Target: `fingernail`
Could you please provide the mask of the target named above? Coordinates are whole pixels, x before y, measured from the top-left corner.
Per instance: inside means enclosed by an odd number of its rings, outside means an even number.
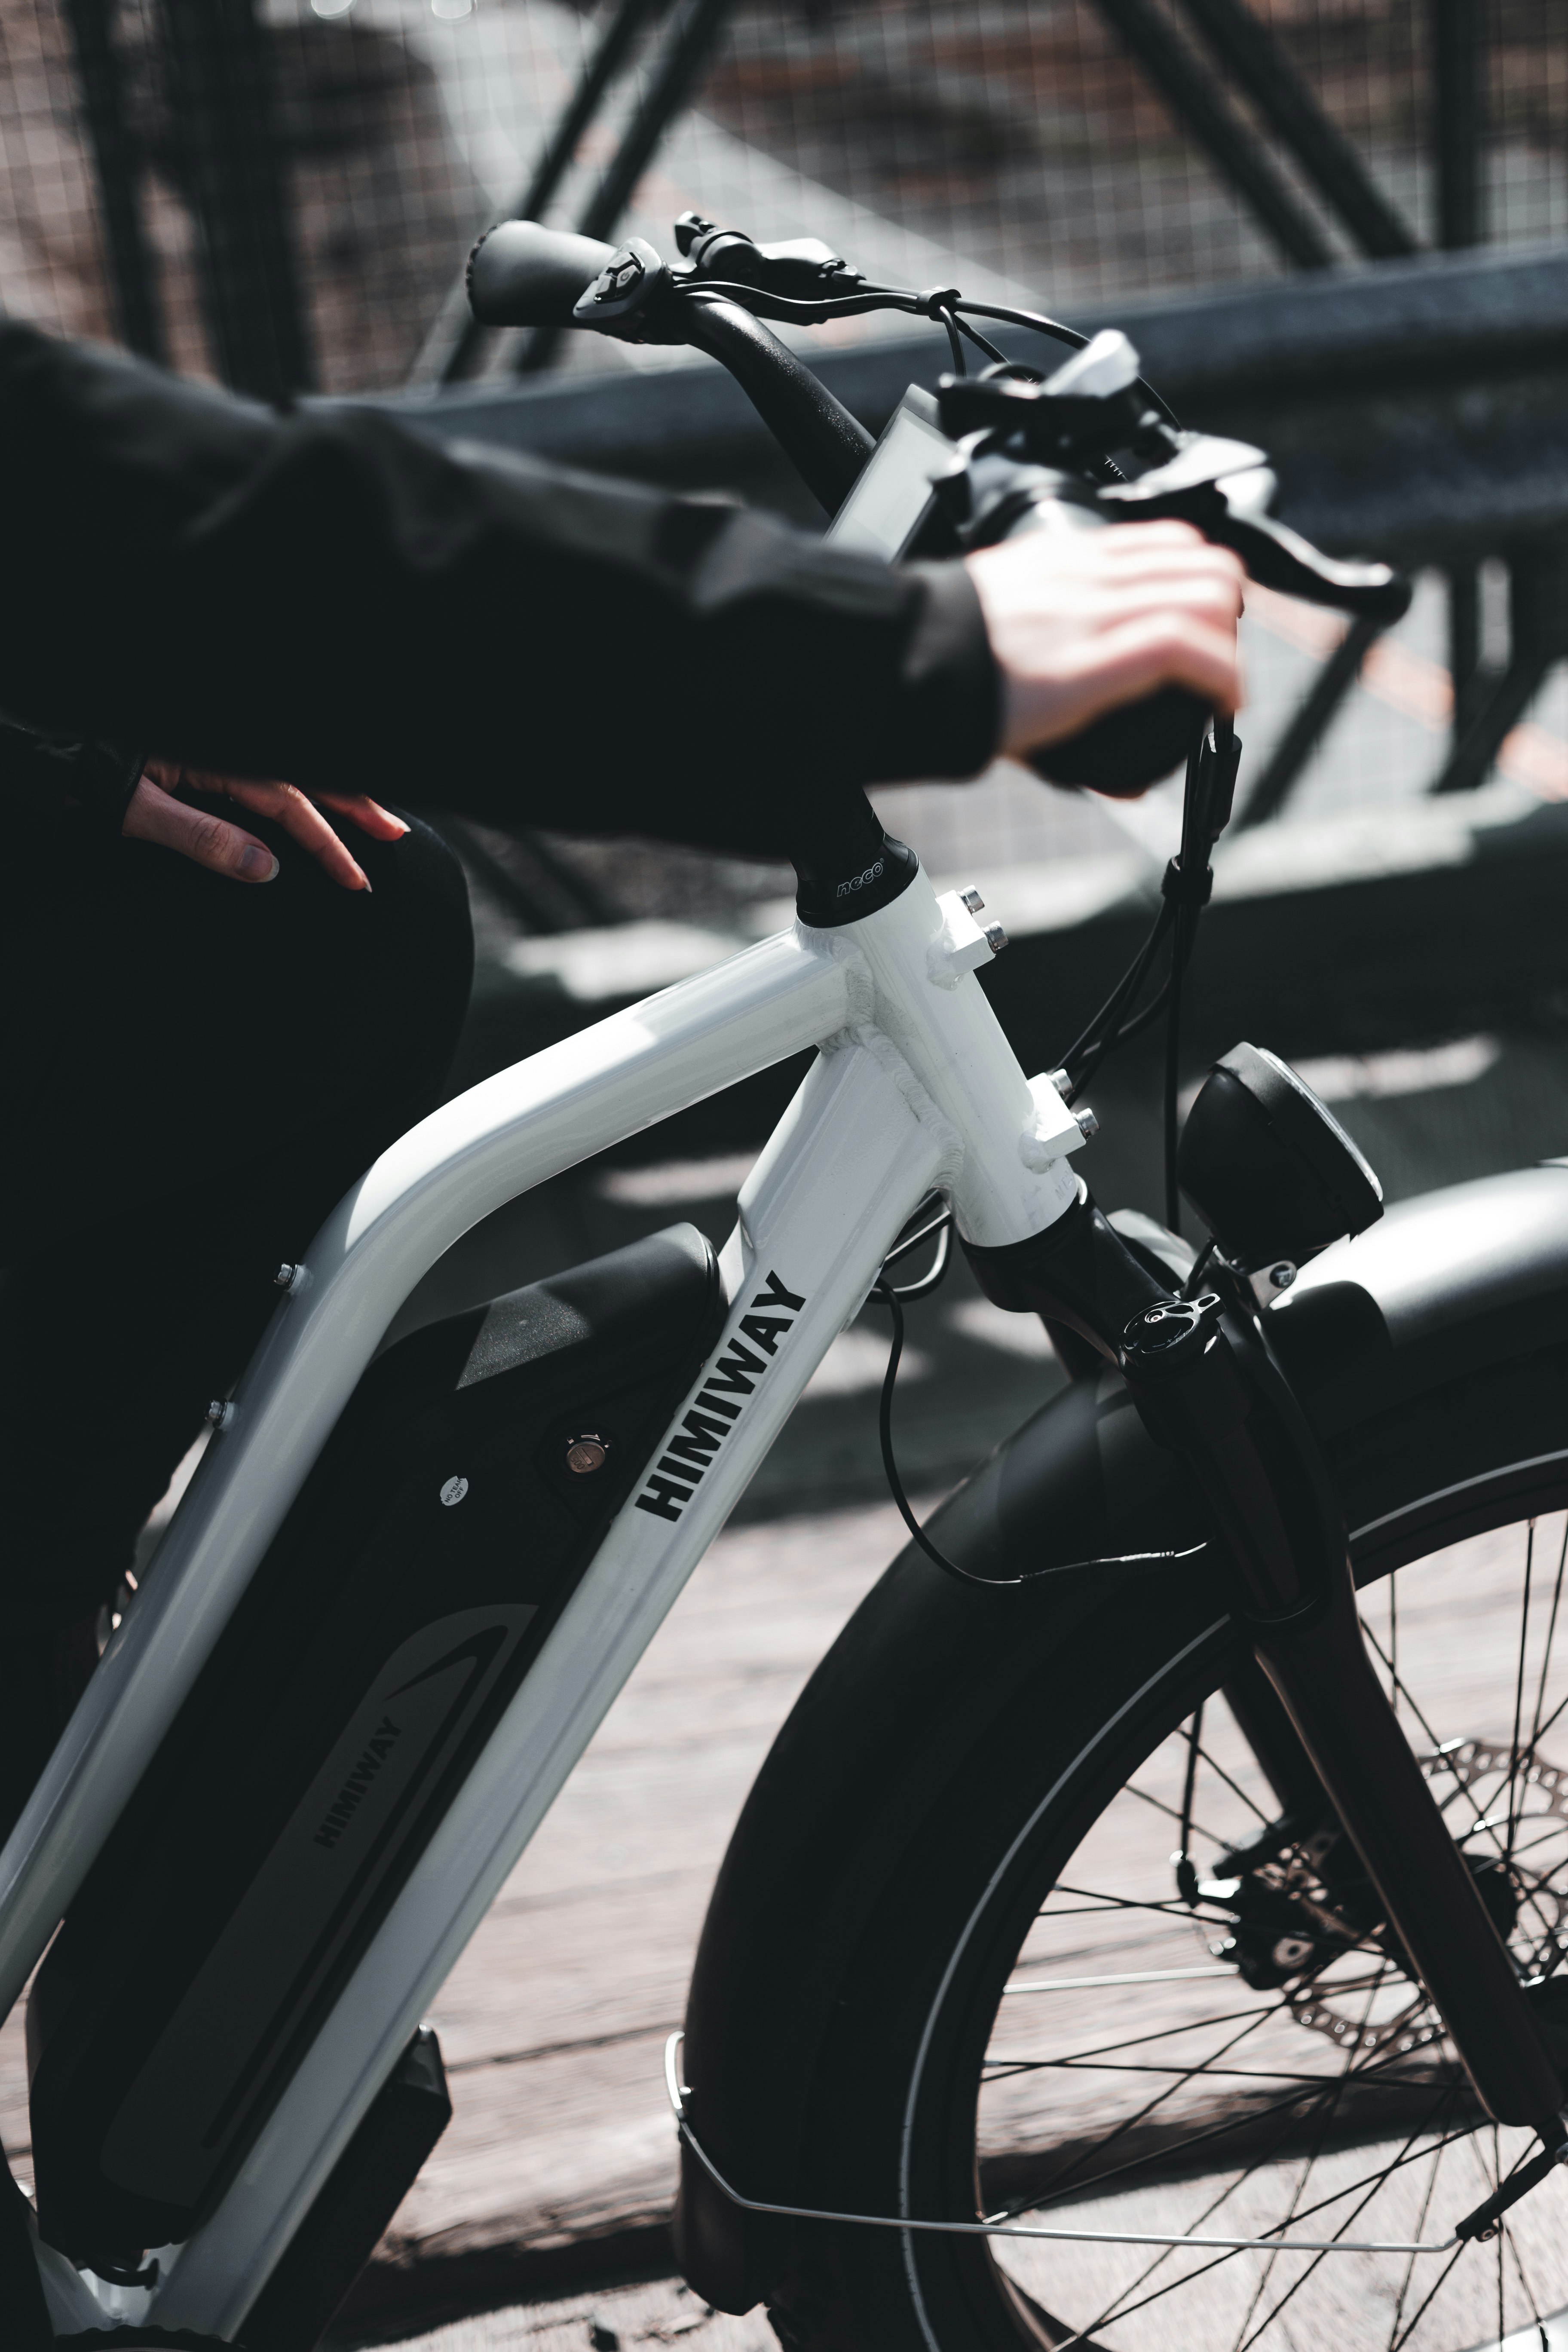
[[[368,878],[362,875],[361,887],[365,894],[373,894],[373,887]]]
[[[265,883],[274,879],[279,871],[279,860],[259,845],[250,845],[244,850],[239,864],[239,874],[249,882]]]

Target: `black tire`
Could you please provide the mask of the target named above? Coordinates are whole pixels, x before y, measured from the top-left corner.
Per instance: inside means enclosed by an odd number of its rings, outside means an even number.
[[[1068,1858],[1110,1835],[1131,1780],[1245,1658],[1213,1579],[1165,1571],[1118,1587],[1103,1608],[1071,1626],[983,1736],[950,1738],[957,1767],[937,1800],[911,1775],[901,1815],[894,1788],[867,1795],[901,1858],[867,1924],[834,1958],[833,2018],[810,2094],[808,2146],[788,2201],[832,2210],[969,2219],[1005,2204],[1032,2215],[1052,2165],[1076,2155],[1078,2200],[1056,2221],[1087,2211],[1083,2185],[1108,2163],[1085,2142],[1081,2114],[1044,2154],[981,2180],[976,2134],[982,2072],[1010,1973],[1027,1937],[1055,1937],[1062,1907],[1035,1925]],[[1340,2323],[1348,2257],[1329,2257],[1294,2293],[1280,2320],[1205,2320],[1198,2290],[1171,2292],[1140,2316],[1103,2319],[1099,2287],[1057,2301],[1047,2263],[998,2240],[945,2238],[798,2223],[769,2306],[777,2336],[796,2352],[999,2352],[1083,2343],[1089,2352],[1219,2352],[1347,2342]],[[1519,1528],[1568,1504],[1568,1351],[1553,1349],[1463,1376],[1331,1444],[1366,1609],[1400,1606],[1419,1625],[1468,1570],[1432,1555],[1489,1529]],[[1495,2272],[1510,2331],[1568,2306],[1568,2243],[1520,2288],[1518,2247],[1506,2233],[1493,2247],[1471,2250],[1409,2335],[1410,2316],[1447,2259],[1431,2260],[1398,2302],[1403,2257],[1384,2286],[1357,2278],[1355,2293],[1388,2294],[1387,2326],[1366,2341],[1453,2352],[1496,2340]],[[1468,2134],[1479,2123],[1439,2037],[1405,2061],[1361,2059],[1369,2081],[1319,2096],[1309,2128],[1356,2099],[1353,2131],[1411,2133],[1442,2091],[1445,2126]],[[1568,1678],[1568,1528],[1553,1528],[1536,1576],[1530,1685],[1549,1607],[1555,1629],[1545,1652],[1556,1704],[1558,1657]],[[1173,2218],[1134,2226],[1194,2229],[1205,2198],[1168,2188],[1182,2161],[1145,2126],[1123,2127],[1121,2150],[1149,2146],[1118,2187],[1163,2182]],[[1419,2227],[1423,2238],[1442,2238],[1482,2196],[1493,2155],[1489,2125],[1465,2173],[1455,2157]],[[1539,1838],[1538,1865],[1508,1865],[1530,1892],[1530,1936],[1568,1883],[1568,1801]],[[1325,2084],[1359,2061],[1328,2036],[1342,2030],[1325,1996],[1318,2030]],[[1129,1985],[1113,1996],[1117,2029],[1131,2042],[1143,1994]],[[1226,2174],[1261,2163],[1241,2119]],[[1539,2192],[1531,2230],[1564,2192],[1555,2180]],[[1476,1614],[1477,1641],[1502,1620],[1490,1602]],[[1255,2168],[1228,2208],[1237,2211],[1264,2176]],[[1534,2144],[1504,2134],[1504,2166]],[[1061,2275],[1081,2276],[1078,2256],[1053,2255]],[[1348,2209],[1336,2204],[1319,2221],[1329,2235]],[[935,1716],[927,1726],[933,1751],[948,1735]],[[1167,1853],[1178,1835],[1174,1821],[1157,1824]],[[1485,2326],[1473,2316],[1483,2263]],[[1319,2014],[1300,1983],[1298,2014]],[[1554,1739],[1568,1764],[1568,1717]],[[1167,2256],[1166,2278],[1194,2257]]]

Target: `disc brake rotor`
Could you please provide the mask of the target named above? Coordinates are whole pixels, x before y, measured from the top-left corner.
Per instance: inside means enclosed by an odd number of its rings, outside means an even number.
[[[1462,1792],[1489,1780],[1518,1791],[1512,1819],[1556,1816],[1568,1822],[1568,1770],[1545,1762],[1531,1752],[1517,1761],[1513,1748],[1477,1738],[1454,1740],[1418,1759],[1428,1780],[1452,1780]],[[1286,1990],[1286,2003],[1296,2024],[1327,2037],[1346,2053],[1414,2054],[1445,2040],[1446,2030],[1419,1990],[1395,2014],[1374,2024],[1334,2006],[1335,1989],[1310,1980]],[[1544,1941],[1555,1941],[1568,1908],[1564,1896],[1539,1874],[1524,1871],[1515,1863],[1511,1868]],[[1481,1814],[1467,1837],[1486,1824],[1488,1816]],[[1350,1999],[1354,1989],[1346,1987],[1339,1998]]]

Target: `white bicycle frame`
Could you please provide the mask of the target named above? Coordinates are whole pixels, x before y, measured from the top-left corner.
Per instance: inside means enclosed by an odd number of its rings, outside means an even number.
[[[432,1115],[378,1160],[324,1224],[246,1374],[162,1545],[155,1572],[121,1625],[0,1858],[0,2012],[11,2009],[206,1660],[388,1326],[417,1282],[465,1231],[518,1195],[654,1123],[813,1044],[818,1056],[747,1181],[721,1265],[730,1311],[723,1337],[670,1424],[674,1437],[721,1357],[762,1317],[765,1363],[707,1469],[650,1472],[616,1517],[549,1639],[226,2194],[184,2245],[164,2249],[152,2290],[100,2283],[41,2245],[38,2259],[57,2331],[125,2319],[227,2336],[237,2331],[443,1981],[834,1339],[860,1308],[896,1236],[924,1195],[941,1191],[963,1238],[984,1247],[1020,1242],[1050,1226],[1079,1195],[1068,1158],[1082,1134],[1048,1078],[1026,1079],[973,975],[993,947],[959,895],[938,898],[921,871],[892,903],[838,929],[789,929],[496,1076]]]

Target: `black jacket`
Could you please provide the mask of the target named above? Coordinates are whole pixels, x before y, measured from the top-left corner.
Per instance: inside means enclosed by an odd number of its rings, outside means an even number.
[[[0,589],[0,709],[57,739],[138,746],[197,764],[580,833],[634,832],[777,856],[868,782],[973,773],[992,755],[998,722],[998,683],[973,592],[958,564],[886,569],[738,509],[608,482],[491,451],[438,449],[372,410],[274,415],[100,349],[65,344],[20,323],[0,324],[0,425],[6,543]],[[129,749],[99,766],[100,806],[118,827],[110,777]]]

